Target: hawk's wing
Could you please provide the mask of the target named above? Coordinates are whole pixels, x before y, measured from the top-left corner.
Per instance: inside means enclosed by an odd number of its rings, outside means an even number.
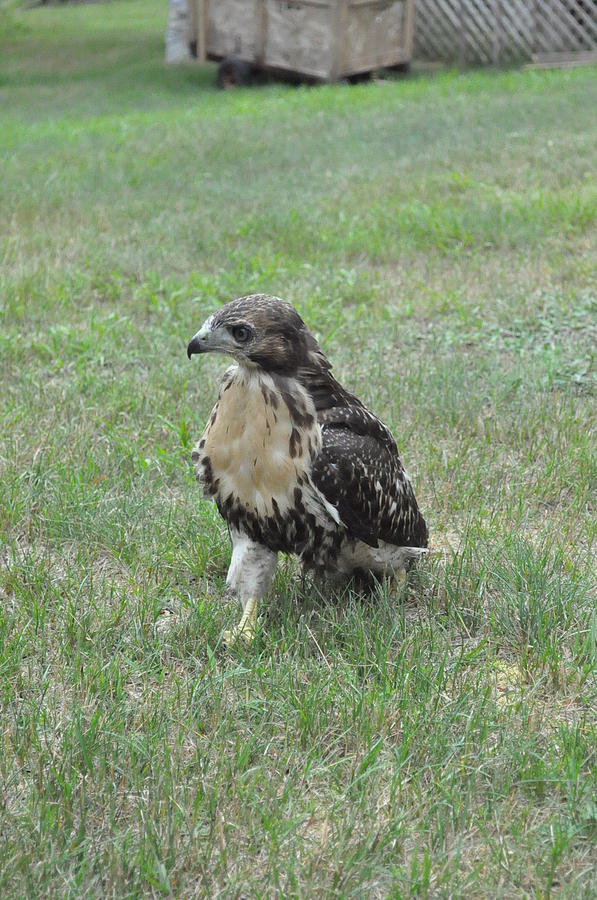
[[[312,480],[315,486],[337,510],[341,521],[352,536],[361,540],[373,547],[377,547],[379,539],[397,546],[427,547],[428,537],[426,524],[418,508],[412,487],[400,461],[394,439],[384,424],[361,405],[329,409],[319,415],[322,432],[322,449],[313,463]]]

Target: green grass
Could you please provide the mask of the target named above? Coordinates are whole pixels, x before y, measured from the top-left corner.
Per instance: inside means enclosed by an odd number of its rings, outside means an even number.
[[[273,83],[227,95],[216,92],[212,67],[163,68],[164,2],[125,1],[15,12],[3,28],[0,74],[0,889],[1,897],[80,896],[466,896],[591,897],[597,893],[597,615],[595,599],[595,348],[597,344],[597,71],[443,73],[349,87],[296,88]],[[230,546],[223,525],[194,482],[189,454],[213,403],[224,360],[187,361],[185,345],[208,313],[230,297],[254,290],[273,291],[293,301],[321,339],[339,377],[392,426],[431,527],[433,553],[405,584],[381,586],[371,600],[350,593],[327,599],[288,562],[283,562],[254,647],[225,653],[220,635],[239,615],[223,591]]]

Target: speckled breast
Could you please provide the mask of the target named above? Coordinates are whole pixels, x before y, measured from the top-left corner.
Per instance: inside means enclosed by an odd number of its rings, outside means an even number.
[[[205,495],[214,498],[225,519],[268,545],[297,552],[297,543],[304,542],[304,526],[299,524],[309,516],[309,476],[311,461],[321,444],[321,434],[311,399],[299,384],[277,383],[271,376],[239,366],[228,371],[222,383],[220,394],[203,435],[192,454],[198,480],[202,483]]]

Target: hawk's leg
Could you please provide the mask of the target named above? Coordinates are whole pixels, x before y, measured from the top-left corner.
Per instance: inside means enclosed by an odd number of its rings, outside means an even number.
[[[243,608],[243,613],[239,624],[229,631],[224,632],[224,641],[229,645],[233,644],[240,638],[248,643],[254,638],[256,630],[258,603],[266,594],[270,586],[277,564],[277,553],[252,540],[244,533],[234,528],[229,528],[232,544],[232,556],[227,578],[227,586],[239,599]]]

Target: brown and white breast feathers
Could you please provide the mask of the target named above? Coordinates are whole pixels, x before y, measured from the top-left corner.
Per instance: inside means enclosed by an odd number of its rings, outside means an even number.
[[[206,495],[216,497],[222,507],[231,496],[235,504],[262,518],[284,514],[294,502],[295,490],[308,483],[312,461],[321,448],[321,432],[313,405],[306,391],[297,383],[280,385],[275,383],[271,376],[257,369],[234,366],[225,375],[217,402],[204,433],[192,455],[198,479],[202,482]]]

